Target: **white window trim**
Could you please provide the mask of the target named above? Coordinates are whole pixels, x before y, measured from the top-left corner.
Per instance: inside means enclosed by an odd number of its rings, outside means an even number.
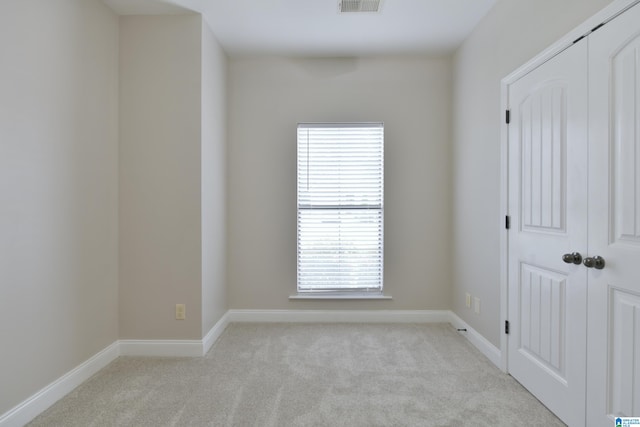
[[[297,240],[297,279],[296,294],[289,296],[293,300],[361,299],[391,299],[391,296],[383,295],[384,241],[384,124],[380,122],[361,122],[357,123],[298,123],[297,150],[298,154],[297,171],[297,185],[298,191],[297,200],[298,212],[297,221],[298,225]],[[379,169],[381,174],[380,179],[381,193],[377,196],[373,209],[380,214],[379,230],[380,248],[379,255],[380,259],[378,285],[372,288],[360,287],[340,289],[336,287],[328,289],[300,289],[300,256],[301,252],[300,243],[300,212],[320,210],[324,206],[320,205],[318,208],[310,207],[314,205],[313,199],[306,199],[305,208],[301,208],[301,198],[313,197],[313,193],[301,194],[300,189],[301,178],[300,173],[301,162],[299,133],[301,129],[338,128],[381,128],[382,132],[381,149],[382,149]],[[330,203],[329,207],[336,210],[353,208],[353,205],[343,204],[338,200],[335,204]],[[359,205],[358,209],[367,210],[367,202]]]
[[[385,295],[380,292],[375,292],[363,293],[355,291],[343,291],[339,292],[327,292],[323,293],[319,292],[302,292],[288,296],[290,300],[389,300],[394,299],[389,295]]]

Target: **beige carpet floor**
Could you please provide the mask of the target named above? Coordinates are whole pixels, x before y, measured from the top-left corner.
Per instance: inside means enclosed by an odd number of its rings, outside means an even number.
[[[510,376],[503,374],[449,325],[442,324],[237,324],[229,326],[204,358],[162,358],[120,357],[35,419],[31,426],[289,426],[516,426],[564,426],[561,422]]]

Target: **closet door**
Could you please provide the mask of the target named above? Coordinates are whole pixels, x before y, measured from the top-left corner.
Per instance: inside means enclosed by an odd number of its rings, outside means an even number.
[[[612,425],[615,416],[640,416],[640,5],[637,5],[589,36],[589,92],[590,98],[589,133],[589,257],[600,256],[604,261],[603,269],[589,268],[588,374],[587,415],[588,425],[596,427]]]
[[[508,372],[566,423],[572,426],[585,425],[587,290],[586,286],[588,269],[582,265],[578,253],[585,255],[587,248],[587,72],[587,42],[581,42],[574,45],[509,86],[509,107],[512,115],[509,130],[509,211],[510,217],[508,275],[510,333],[508,337]]]

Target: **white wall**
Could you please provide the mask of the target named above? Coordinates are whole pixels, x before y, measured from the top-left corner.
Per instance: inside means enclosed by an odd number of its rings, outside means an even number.
[[[450,83],[451,65],[449,59],[414,57],[295,59],[277,57],[230,58],[229,79],[228,229],[228,275],[230,308],[247,309],[448,309],[450,305],[450,137]],[[385,128],[385,293],[394,296],[392,301],[291,301],[287,298],[296,290],[296,126],[298,122],[319,122],[323,121],[384,121]]]
[[[453,244],[452,259],[465,261],[453,263],[453,309],[462,318],[496,346],[500,345],[500,286],[499,229],[504,226],[504,212],[500,212],[500,127],[504,119],[504,112],[500,110],[500,83],[501,79],[608,4],[611,0],[500,0],[457,51],[454,59],[453,184]],[[476,315],[464,305],[466,291],[481,299],[481,315]]]
[[[0,415],[118,339],[117,277],[118,119],[118,18],[102,2],[95,0],[67,0],[33,1],[0,1],[0,320]]]
[[[226,171],[226,146],[227,98],[226,93],[227,71],[227,58],[207,24],[202,21],[202,76],[201,99],[202,107],[201,114],[202,138],[201,145],[202,254],[202,335],[206,335],[227,310],[226,271],[226,190],[227,186]]]

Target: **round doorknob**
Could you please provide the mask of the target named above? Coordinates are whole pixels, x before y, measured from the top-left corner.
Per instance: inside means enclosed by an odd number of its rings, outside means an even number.
[[[580,253],[576,252],[569,254],[565,254],[562,256],[562,260],[566,263],[570,264],[572,263],[578,265],[582,263],[582,257]]]
[[[584,259],[584,265],[589,268],[594,268],[599,270],[603,269],[605,265],[605,261],[602,257],[598,256],[594,256],[596,257],[588,257]]]

